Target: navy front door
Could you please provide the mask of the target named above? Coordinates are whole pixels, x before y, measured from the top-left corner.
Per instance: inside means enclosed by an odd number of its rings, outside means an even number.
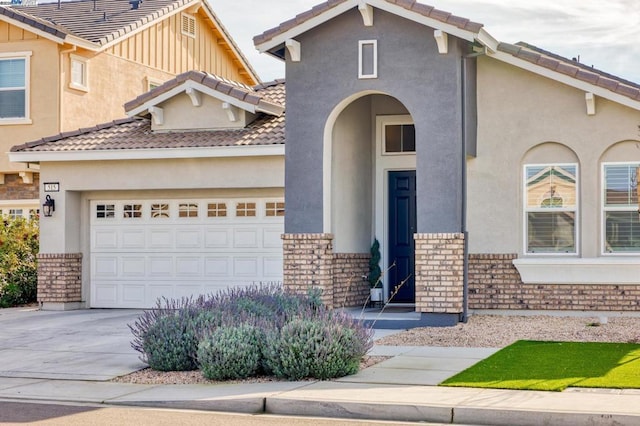
[[[414,257],[415,245],[413,236],[416,231],[416,173],[414,169],[410,171],[389,171],[389,197],[388,214],[389,218],[388,251],[388,265],[395,263],[395,267],[391,267],[388,272],[388,279],[389,297],[393,294],[396,288],[403,280],[408,279],[400,288],[391,302],[411,303],[415,302],[415,280]]]

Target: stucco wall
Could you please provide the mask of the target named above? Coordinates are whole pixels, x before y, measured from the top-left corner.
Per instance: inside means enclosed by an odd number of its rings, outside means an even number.
[[[267,196],[283,196],[283,157],[269,157],[125,161],[91,161],[71,163],[41,163],[41,181],[46,182],[60,182],[60,192],[49,194],[56,200],[56,211],[54,215],[41,221],[41,253],[59,253],[84,252],[89,249],[82,242],[88,235],[88,201],[92,199],[173,197],[192,198],[256,194],[256,187],[270,192],[259,192]]]
[[[323,142],[325,125],[332,111],[344,100],[352,96],[373,92],[387,94],[396,98],[405,106],[415,120],[418,164],[418,232],[458,232],[461,222],[462,128],[460,46],[454,37],[449,39],[449,54],[438,55],[432,29],[376,9],[373,27],[365,27],[358,11],[354,9],[296,38],[301,44],[302,60],[297,62],[286,61],[287,87],[287,142],[286,185],[287,211],[285,229],[287,233],[323,233]],[[378,40],[378,79],[358,79],[358,40]]]
[[[479,57],[478,62],[478,156],[467,161],[468,171],[468,222],[470,253],[523,253],[523,163],[579,162],[578,213],[578,254],[583,257],[595,257],[599,255],[601,222],[601,159],[621,161],[640,161],[640,145],[637,127],[640,122],[640,112],[600,98],[596,99],[596,115],[587,116],[584,92],[487,57]]]

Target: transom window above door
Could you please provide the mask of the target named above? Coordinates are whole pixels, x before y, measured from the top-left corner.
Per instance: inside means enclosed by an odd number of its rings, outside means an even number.
[[[416,151],[415,130],[415,126],[412,124],[385,124],[384,127],[383,141],[384,153],[387,154],[413,153]]]

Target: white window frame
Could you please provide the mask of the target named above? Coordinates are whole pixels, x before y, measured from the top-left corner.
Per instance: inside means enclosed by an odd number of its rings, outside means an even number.
[[[197,21],[194,15],[186,13],[182,13],[180,22],[181,30],[181,34],[192,38],[196,38],[197,30]],[[193,32],[189,32],[191,25],[193,28]],[[187,25],[187,31],[185,31],[185,22]]]
[[[378,78],[378,57],[377,40],[360,40],[358,46],[358,79],[374,79]],[[370,74],[365,74],[363,61],[364,57],[363,52],[365,46],[373,46],[373,72]]]
[[[87,92],[89,91],[89,87],[88,80],[89,82],[88,58],[72,54],[70,54],[70,58],[69,79],[69,87],[78,90]],[[74,80],[74,74],[73,70],[74,64],[81,64],[83,73],[82,71],[81,81]]]
[[[0,118],[0,125],[32,124],[30,117],[30,60],[32,53],[31,51],[21,51],[23,52],[0,53],[0,60],[19,59],[24,59],[25,63],[25,84],[24,88],[25,92],[25,116],[23,117]]]
[[[545,257],[554,256],[575,257],[580,255],[580,219],[580,171],[578,163],[532,163],[524,164],[522,170],[522,215],[523,225],[522,229],[523,235],[523,255],[533,257]],[[572,166],[576,168],[575,208],[554,208],[553,212],[562,212],[560,211],[574,212],[574,251],[570,252],[543,252],[533,253],[528,251],[528,213],[537,211],[544,212],[552,211],[544,208],[533,209],[527,207],[527,167],[546,167],[550,166],[563,167]]]
[[[606,234],[606,213],[610,211],[634,211],[638,212],[640,208],[639,206],[631,207],[606,207],[606,177],[605,170],[606,166],[634,165],[635,164],[640,165],[640,161],[625,161],[623,162],[603,162],[601,165],[601,201],[600,205],[601,219],[601,239],[600,250],[602,256],[612,256],[619,257],[640,256],[640,250],[635,252],[610,252],[606,250],[606,245],[607,241]]]
[[[158,79],[155,79],[150,77],[146,77],[147,88],[146,86],[147,91],[150,91],[157,87],[161,86],[163,83],[163,81]]]

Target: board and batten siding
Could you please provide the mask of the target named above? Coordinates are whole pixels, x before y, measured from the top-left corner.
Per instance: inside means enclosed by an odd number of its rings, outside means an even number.
[[[7,42],[33,40],[40,38],[39,36],[33,33],[2,21],[0,21],[0,43]]]
[[[195,38],[183,34],[181,30],[182,13],[178,13],[106,49],[107,53],[157,69],[172,74],[178,74],[191,70],[200,70],[219,75],[229,79],[251,85],[256,84],[246,72],[242,70],[242,64],[235,58],[231,49],[215,26],[200,14],[190,15],[196,18],[196,31]]]

